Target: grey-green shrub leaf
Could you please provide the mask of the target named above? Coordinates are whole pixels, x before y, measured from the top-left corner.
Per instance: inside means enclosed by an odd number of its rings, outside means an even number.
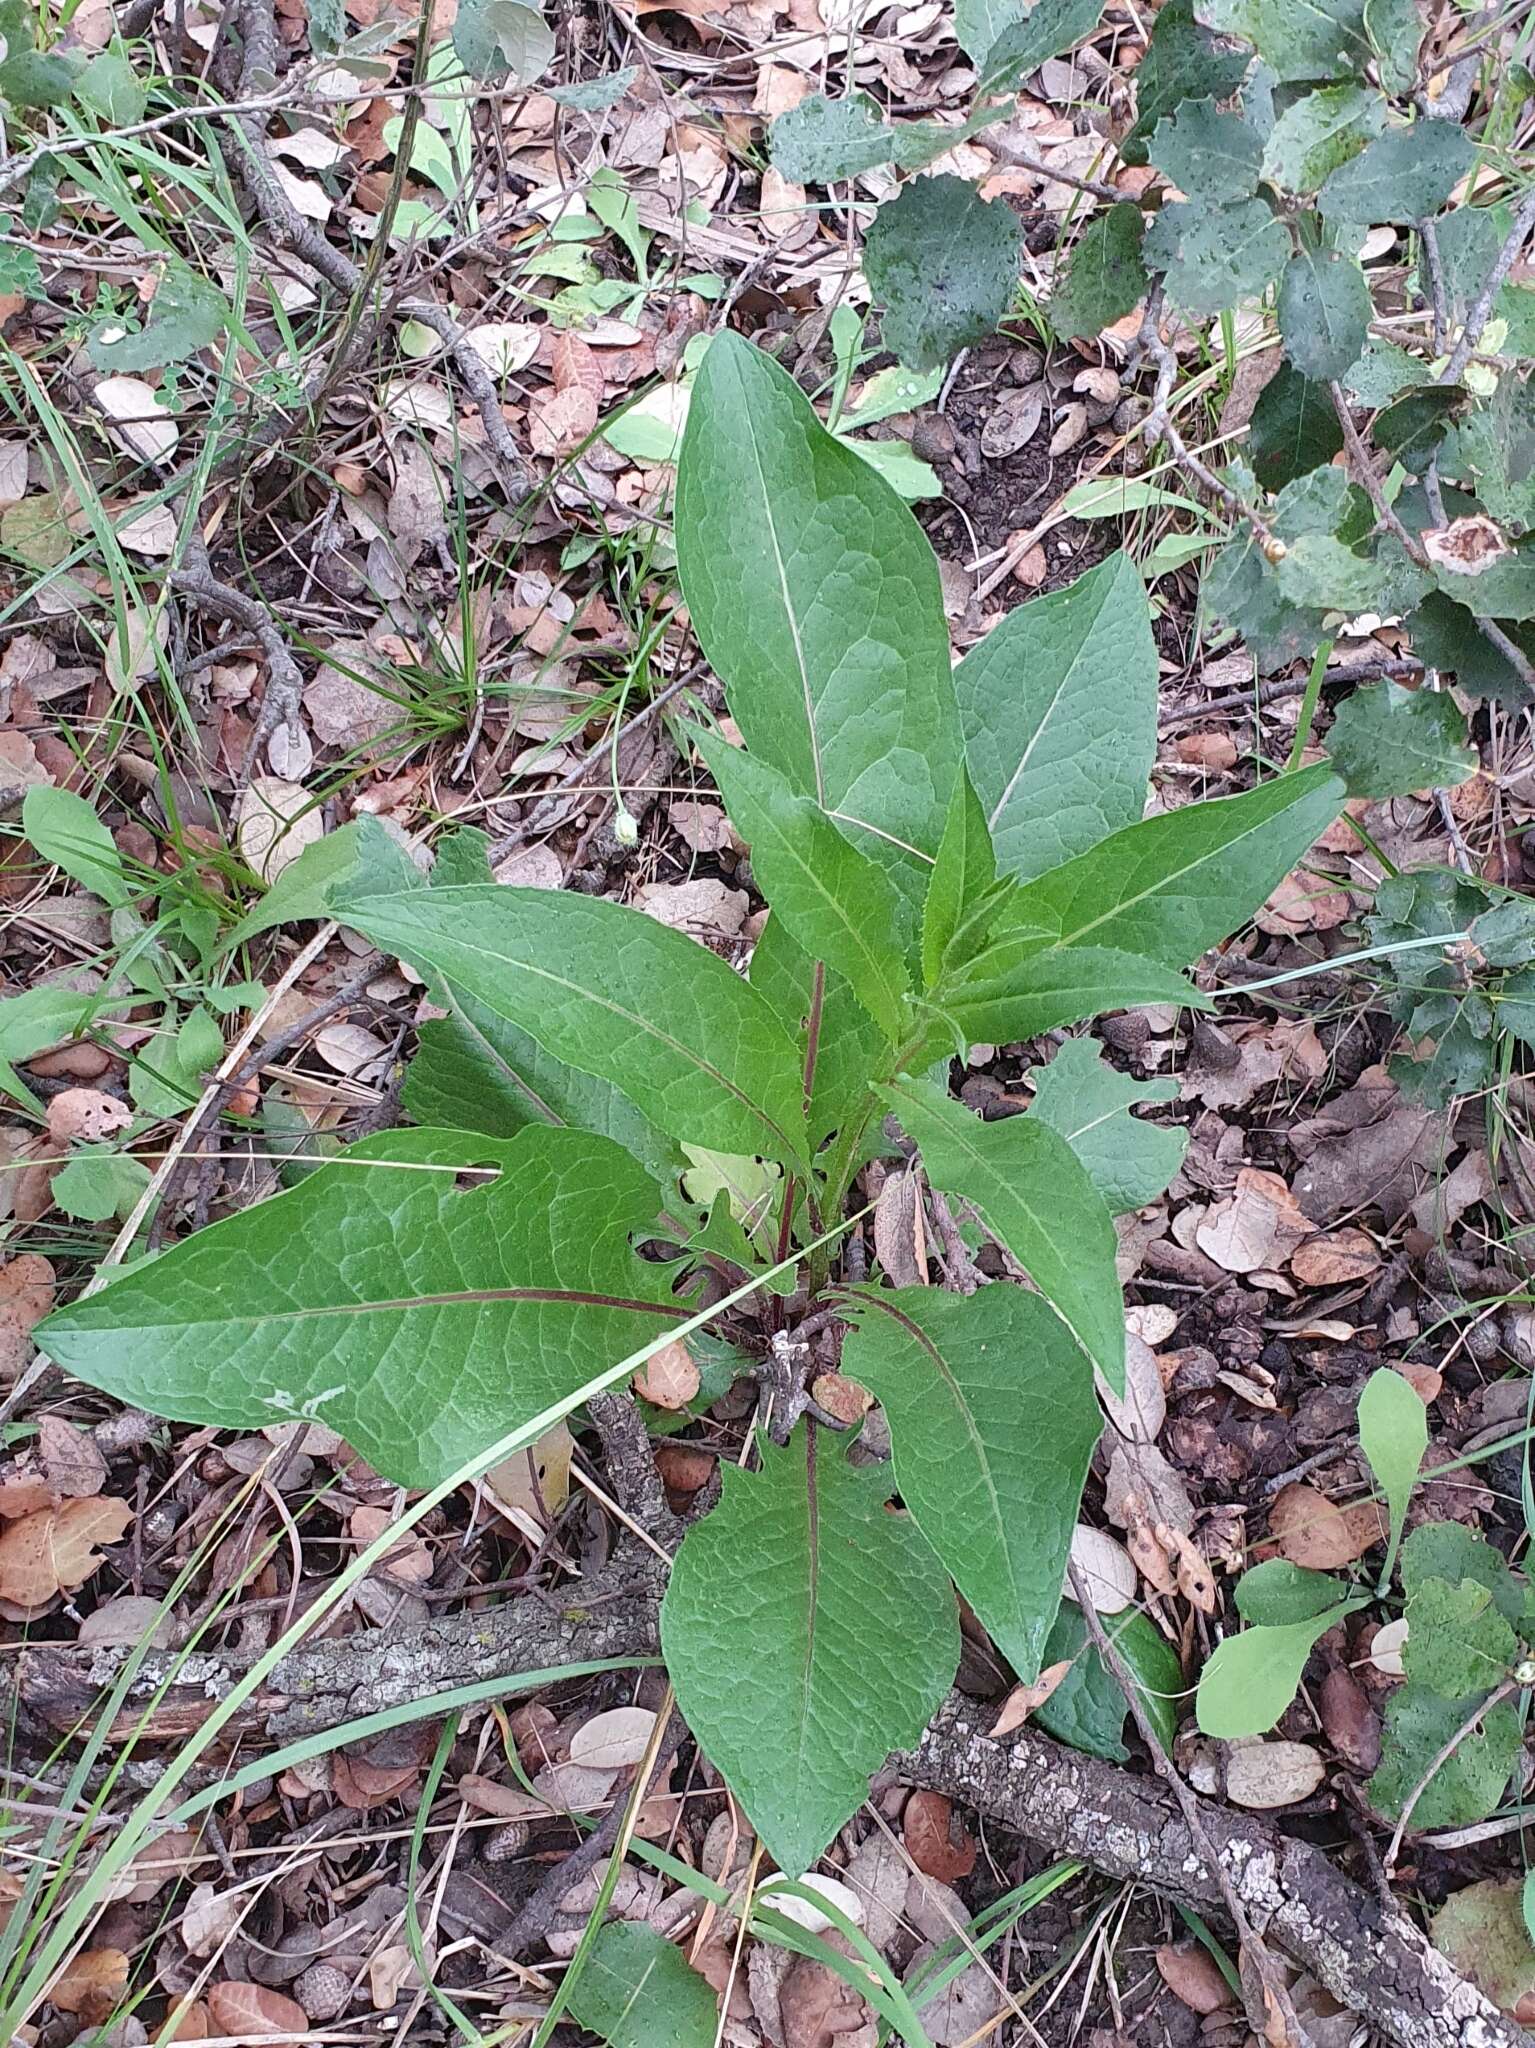
[[[1328,177],[1357,154],[1384,124],[1385,103],[1376,89],[1350,84],[1324,86],[1294,103],[1280,115],[1264,147],[1263,178],[1285,193],[1304,196],[1316,192]]]
[[[1456,1583],[1430,1576],[1417,1586],[1407,1601],[1408,1637],[1402,1653],[1407,1680],[1443,1698],[1457,1701],[1489,1692],[1505,1679],[1518,1647],[1513,1627],[1497,1609],[1491,1588],[1471,1577]]]
[[[765,1001],[716,956],[683,934],[619,905],[575,894],[488,884],[343,901],[338,912],[381,946],[425,973],[435,974],[534,1037],[555,1059],[612,1083],[667,1134],[727,1152],[758,1153],[787,1162],[804,1157],[802,1076],[794,1048]]]
[[[924,986],[930,989],[950,970],[978,952],[996,905],[997,874],[995,853],[987,820],[966,768],[962,765],[923,904],[922,935],[922,965]]]
[[[1277,303],[1280,328],[1288,356],[1304,376],[1317,382],[1339,379],[1352,368],[1364,346],[1373,309],[1369,288],[1358,260],[1334,250],[1306,247],[1294,254],[1281,279]]]
[[[1281,83],[1338,77],[1342,73],[1359,70],[1371,55],[1364,29],[1364,0],[1281,0],[1202,0],[1200,16],[1212,30],[1250,42]]]
[[[555,55],[555,38],[540,10],[519,0],[462,0],[452,31],[453,48],[466,69],[476,80],[497,81],[510,77],[517,84],[528,84],[540,77]]]
[[[1361,153],[1331,173],[1319,190],[1317,205],[1325,218],[1351,222],[1384,222],[1406,225],[1436,213],[1477,159],[1474,145],[1458,122],[1426,118],[1407,126],[1393,127],[1370,141]]]
[[[568,2008],[573,2020],[613,2048],[713,2048],[718,2022],[718,2002],[712,1987],[689,1964],[679,1948],[644,1922],[616,1920],[601,1927],[589,1956],[573,1979]]]
[[[292,1190],[204,1230],[39,1324],[36,1341],[66,1370],[124,1400],[178,1420],[245,1430],[302,1417],[325,1420],[380,1470],[404,1485],[430,1486],[506,1432],[662,1333],[678,1316],[665,1269],[639,1259],[629,1237],[653,1231],[659,1193],[640,1167],[613,1143],[584,1133],[535,1128],[505,1143],[457,1132],[400,1130],[363,1142]],[[497,1167],[495,1179],[457,1186],[455,1169]]]
[[[79,1151],[54,1173],[49,1187],[53,1204],[64,1214],[83,1221],[100,1222],[128,1213],[150,1182],[149,1170],[134,1156],[105,1149]]]
[[[1092,1039],[1067,1039],[1048,1064],[1034,1069],[1035,1096],[1029,1114],[1052,1127],[1071,1146],[1113,1215],[1123,1214],[1151,1202],[1165,1190],[1181,1164],[1187,1145],[1187,1133],[1134,1118],[1130,1106],[1143,1102],[1176,1100],[1177,1082],[1136,1079],[1110,1066]]]
[[[863,268],[873,297],[884,308],[881,332],[886,345],[910,368],[929,369],[992,334],[1007,312],[1018,280],[1021,227],[1017,216],[1004,201],[983,201],[970,181],[947,175],[913,179],[878,212],[865,237]]]
[[[1277,566],[1275,581],[1280,594],[1289,605],[1301,610],[1312,608],[1322,611],[1358,612],[1374,603],[1383,585],[1383,571],[1377,560],[1356,552],[1332,534],[1313,531],[1302,534],[1290,544],[1287,553]]]
[[[868,1795],[870,1777],[894,1748],[915,1744],[952,1679],[960,1652],[957,1613],[945,1572],[913,1520],[886,1511],[892,1480],[888,1466],[851,1466],[843,1443],[804,1423],[784,1449],[759,1438],[762,1470],[752,1475],[726,1464],[720,1505],[689,1531],[676,1558],[661,1611],[662,1650],[681,1711],[712,1762],[722,1771],[771,1855],[788,1875],[801,1875]]]
[[[1258,483],[1272,491],[1330,461],[1343,447],[1343,433],[1327,391],[1309,381],[1289,363],[1283,364],[1258,397],[1249,428],[1249,454]]]
[[[1413,1807],[1411,1827],[1417,1830],[1472,1824],[1498,1807],[1523,1750],[1519,1717],[1511,1702],[1499,1702],[1471,1732],[1462,1732],[1469,1711],[1465,1701],[1445,1700],[1417,1685],[1397,1687],[1386,1704],[1382,1761],[1366,1787],[1371,1804],[1388,1818],[1397,1818],[1440,1752],[1453,1742],[1452,1752],[1431,1778]]]
[[[1406,95],[1417,82],[1417,61],[1425,26],[1417,0],[1364,0],[1363,24],[1376,61],[1378,75],[1384,89],[1394,94]],[[1440,125],[1455,126],[1452,121]]]
[[[1327,751],[1351,794],[1381,798],[1456,786],[1476,772],[1477,754],[1466,745],[1466,720],[1447,691],[1414,690],[1389,682],[1356,690],[1339,707],[1326,741]]]
[[[1465,403],[1465,393],[1458,388],[1435,385],[1408,392],[1379,413],[1372,428],[1374,440],[1381,449],[1399,458],[1405,468],[1419,469],[1443,439],[1453,416]]]
[[[1356,1603],[1343,1602],[1301,1621],[1279,1626],[1250,1626],[1238,1634],[1226,1636],[1205,1664],[1197,1688],[1196,1708],[1199,1727],[1206,1735],[1227,1740],[1259,1735],[1273,1728],[1296,1695],[1308,1656],[1320,1637]]]
[[[890,1426],[896,1483],[902,1499],[990,1635],[1026,1683],[1035,1679],[1059,1603],[1083,1485],[1103,1425],[1087,1363],[1069,1332],[1038,1296],[1000,1282],[967,1297],[924,1286],[857,1294],[841,1368],[882,1402]]]
[[[1193,0],[1170,0],[1156,13],[1146,53],[1136,72],[1137,122],[1120,148],[1125,161],[1136,166],[1146,161],[1147,141],[1162,119],[1186,99],[1210,98],[1217,101],[1229,98],[1241,83],[1250,63],[1246,54],[1217,48],[1206,28],[1195,20]]]
[[[1009,938],[993,942],[963,970],[958,980],[939,992],[944,1008],[969,1042],[1007,1044],[1108,1011],[1165,1003],[1202,1009],[1210,1007],[1210,999],[1177,973],[1158,962],[1116,950],[1090,945],[1051,946],[1036,939]]]
[[[1017,606],[959,662],[954,678],[969,770],[989,822],[1000,872],[1027,880],[1087,849],[1107,833],[1141,818],[1154,753],[1158,665],[1144,585],[1131,559],[1121,551],[1062,589]]]
[[[67,875],[110,906],[117,907],[131,902],[134,892],[124,872],[122,858],[111,835],[90,804],[75,792],[47,785],[34,785],[27,790],[22,804],[22,830],[39,857],[58,866]]]
[[[1324,764],[1295,774],[1276,777],[1245,794],[1191,805],[1123,828],[1061,866],[1020,886],[1012,900],[1006,922],[1049,930],[1060,947],[1109,947],[1173,966],[1196,959],[1250,916],[1339,812],[1344,787]]]
[[[1116,1392],[1122,1391],[1124,1374],[1123,1310],[1115,1265],[1117,1239],[1107,1206],[1069,1144],[1050,1126],[1027,1115],[986,1123],[932,1083],[906,1077],[879,1092],[921,1150],[924,1169],[933,1186],[974,1206],[987,1230],[1023,1265],[1055,1312]]]
[[[766,356],[735,336],[722,333],[711,343],[695,382],[680,459],[675,513],[679,571],[692,622],[751,751],[819,803],[863,850],[890,860],[902,843],[932,853],[941,834],[961,750],[936,558],[908,508],[858,455],[828,435],[792,379]]]
[[[1092,336],[1130,312],[1145,294],[1149,281],[1142,255],[1144,217],[1139,206],[1125,200],[1112,205],[1093,219],[1071,252],[1063,277],[1051,294],[1050,317],[1056,332],[1065,339]]]
[[[1494,1605],[1507,1621],[1517,1624],[1524,1612],[1525,1590],[1496,1548],[1460,1524],[1434,1522],[1422,1524],[1405,1539],[1398,1565],[1403,1590],[1410,1600],[1430,1579],[1440,1579],[1455,1584],[1469,1579],[1486,1586],[1493,1596]]]
[[[1168,294],[1181,309],[1194,317],[1206,317],[1234,307],[1240,301],[1261,294],[1280,273],[1289,252],[1289,239],[1265,200],[1250,198],[1229,206],[1191,200],[1165,205],[1147,230],[1143,246],[1146,262],[1165,273]]]
[[[1440,565],[1435,571],[1440,590],[1478,617],[1504,621],[1527,622],[1535,618],[1535,546],[1522,544],[1512,555],[1502,558],[1478,575],[1465,575]]]
[[[21,109],[40,109],[63,104],[70,96],[80,64],[78,58],[35,50],[22,49],[0,61],[0,98]]]
[[[1034,1710],[1030,1721],[1051,1736],[1089,1754],[1122,1763],[1130,1755],[1121,1738],[1128,1707],[1124,1693],[1089,1636],[1079,1608],[1069,1598],[1063,1602],[1042,1657],[1046,1667],[1069,1659],[1071,1669],[1047,1700]],[[1132,1608],[1120,1614],[1102,1617],[1105,1630],[1134,1679],[1142,1706],[1167,1748],[1172,1748],[1177,1733],[1180,1700],[1185,1691],[1178,1655],[1147,1616]]]
[[[1161,120],[1147,149],[1148,158],[1187,198],[1226,204],[1256,195],[1264,143],[1253,127],[1238,114],[1218,111],[1212,98],[1181,101],[1173,114]]]
[[[1012,88],[1046,61],[1069,50],[1095,29],[1106,0],[1036,0],[1025,14],[1014,8],[1014,18],[1000,29],[978,67],[982,92],[998,93]]]
[[[909,932],[907,907],[887,872],[843,837],[812,798],[798,796],[776,769],[695,727],[689,733],[715,780],[731,817],[749,845],[754,876],[772,908],[805,951],[837,971],[893,1043],[902,1037],[910,982],[906,966]]]
[[[910,170],[919,169],[970,136],[1005,117],[1004,107],[979,109],[957,126],[928,121],[887,124],[878,105],[865,93],[854,92],[837,99],[814,93],[775,119],[769,136],[773,164],[785,177],[799,183],[826,184],[893,163]]]

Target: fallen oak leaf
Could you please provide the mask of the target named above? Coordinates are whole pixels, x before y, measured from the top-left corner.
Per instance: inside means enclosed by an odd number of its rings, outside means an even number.
[[[41,1607],[61,1592],[74,1592],[106,1562],[104,1553],[95,1546],[119,1542],[134,1517],[128,1502],[112,1498],[80,1498],[26,1515],[0,1533],[0,1598],[31,1608]]]
[[[265,1987],[248,1981],[229,1980],[209,1987],[206,1996],[208,2014],[219,2034],[262,2038],[308,2034],[309,2018],[295,2001]]]
[[[990,1739],[997,1740],[1019,1728],[1039,1706],[1045,1703],[1064,1680],[1072,1668],[1072,1660],[1066,1659],[1045,1668],[1031,1685],[1017,1684],[1005,1697],[994,1725],[987,1731]]]
[[[1277,1495],[1270,1509],[1270,1529],[1281,1555],[1294,1564],[1327,1571],[1351,1563],[1387,1537],[1385,1510],[1377,1503],[1363,1502],[1343,1508],[1309,1485],[1294,1481]]]
[[[106,2021],[120,2002],[127,1985],[129,1970],[129,1956],[121,1950],[110,1946],[84,1950],[67,1962],[48,1989],[47,1998],[59,2011],[84,2019],[88,2024],[99,2025]]]

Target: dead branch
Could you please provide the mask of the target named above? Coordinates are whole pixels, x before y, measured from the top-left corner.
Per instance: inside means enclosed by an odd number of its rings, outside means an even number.
[[[1224,1876],[1218,1876],[1168,1791],[1153,1778],[1079,1754],[1025,1729],[998,1743],[984,1734],[976,1701],[953,1692],[916,1751],[893,1760],[901,1776],[966,1804],[1051,1854],[1076,1857],[1110,1877],[1135,1880],[1196,1911],[1221,1913],[1226,1884],[1264,1937],[1398,2048],[1535,2048],[1533,2037],[1497,2012],[1413,1927],[1336,1869],[1321,1849],[1288,1837],[1268,1821],[1198,1799],[1194,1808]],[[292,1741],[389,1707],[418,1703],[426,1716],[433,1695],[488,1678],[551,1669],[585,1658],[657,1656],[662,1567],[649,1551],[621,1550],[605,1573],[562,1599],[535,1595],[410,1631],[372,1630],[307,1646],[286,1658],[233,1734],[263,1732],[274,1741]],[[77,1652],[50,1643],[22,1651],[15,1680],[27,1727],[70,1733],[88,1720],[93,1700],[123,1662],[124,1651]],[[163,1683],[172,1688],[148,1716],[149,1739],[184,1733],[235,1680],[247,1658],[182,1652],[147,1657],[133,1697],[147,1702]],[[120,1743],[145,1716],[141,1705],[112,1731]]]

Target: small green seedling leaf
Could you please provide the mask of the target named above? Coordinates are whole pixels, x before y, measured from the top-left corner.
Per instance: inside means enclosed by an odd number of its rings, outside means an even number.
[[[1357,1411],[1361,1447],[1377,1483],[1386,1497],[1390,1518],[1390,1537],[1380,1579],[1382,1591],[1388,1586],[1403,1531],[1407,1509],[1428,1440],[1426,1408],[1420,1396],[1403,1375],[1388,1367],[1373,1372],[1361,1395]]]
[[[869,1793],[869,1778],[893,1747],[916,1743],[953,1677],[960,1647],[956,1607],[942,1567],[913,1520],[885,1509],[892,1482],[888,1467],[853,1467],[842,1444],[804,1423],[784,1449],[759,1439],[762,1469],[753,1475],[725,1466],[721,1504],[688,1534],[672,1570],[661,1613],[661,1645],[682,1712],[710,1759],[724,1772],[769,1852],[787,1874],[800,1876]]]
[[[969,181],[947,175],[913,179],[877,214],[865,237],[864,268],[871,292],[884,309],[882,332],[885,344],[913,369],[927,369],[991,335],[1006,315],[1017,284],[1021,238],[1019,218],[1004,201],[983,201]]]
[[[82,1221],[103,1222],[115,1216],[127,1216],[150,1181],[150,1171],[131,1155],[103,1149],[76,1152],[53,1176],[50,1189],[53,1203],[65,1214]]]
[[[1067,1330],[1039,1297],[1016,1287],[992,1285],[967,1298],[926,1287],[860,1293],[852,1304],[857,1323],[846,1339],[841,1369],[876,1395],[889,1419],[896,1480],[902,1499],[965,1597],[1024,1683],[1035,1679],[1060,1600],[1083,1484],[1103,1425],[1086,1361]]]
[[[39,784],[28,789],[22,805],[22,831],[39,856],[62,869],[64,873],[114,909],[132,902],[135,892],[125,874],[121,857],[112,836],[91,805],[74,791]]]
[[[1307,1621],[1336,1608],[1348,1596],[1346,1584],[1330,1575],[1275,1558],[1244,1572],[1235,1589],[1235,1605],[1244,1619],[1255,1625],[1280,1628]]]
[[[619,1920],[601,1927],[590,1954],[573,1981],[568,2008],[573,2019],[612,2048],[713,2048],[718,2022],[717,1996],[702,1976],[689,1965],[679,1948],[645,1923]]]
[[[1344,1602],[1309,1618],[1280,1626],[1252,1626],[1221,1641],[1200,1676],[1196,1700],[1197,1721],[1204,1734],[1231,1741],[1265,1733],[1275,1726],[1296,1695],[1308,1657],[1320,1637],[1358,1603]]]
[[[1339,706],[1326,741],[1328,754],[1344,779],[1350,795],[1383,798],[1457,786],[1475,774],[1479,758],[1466,742],[1466,719],[1448,691],[1413,690],[1391,681],[1358,689]]]

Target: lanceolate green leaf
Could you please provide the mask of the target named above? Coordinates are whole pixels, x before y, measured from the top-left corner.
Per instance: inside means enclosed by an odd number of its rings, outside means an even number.
[[[999,871],[1026,880],[1056,866],[1142,816],[1154,753],[1158,666],[1144,587],[1130,557],[1119,552],[1065,588],[1018,606],[958,664],[954,678],[969,770],[991,829]]]
[[[934,993],[970,1043],[1010,1043],[1105,1012],[1161,1003],[1209,1009],[1211,1001],[1178,973],[1154,961],[1104,947],[1088,945],[1053,945],[1038,939],[1003,939],[990,944],[953,984]]]
[[[805,953],[776,914],[769,918],[750,960],[751,985],[762,995],[794,1043],[802,1075],[809,1080],[809,1139],[813,1151],[863,1102],[878,1058],[889,1042],[842,977]]]
[[[896,1479],[902,1498],[991,1636],[1025,1682],[1033,1681],[1058,1607],[1083,1485],[1102,1424],[1087,1363],[1069,1332],[1038,1296],[1001,1282],[966,1297],[924,1287],[859,1294],[841,1368],[872,1391],[885,1408],[890,1427]]]
[[[845,839],[814,800],[798,795],[773,768],[696,727],[689,734],[717,783],[732,819],[749,844],[754,876],[773,910],[806,951],[840,973],[892,1043],[902,1037],[910,983],[906,966],[910,935],[909,908],[885,870]]]
[[[987,821],[966,769],[961,768],[924,902],[922,930],[922,963],[924,984],[931,989],[940,979],[946,967],[962,962],[978,949],[996,906],[996,860]]]
[[[936,559],[909,509],[861,457],[828,435],[791,378],[760,351],[727,332],[712,341],[694,387],[679,465],[676,524],[680,577],[693,623],[751,751],[820,804],[863,849],[891,857],[901,845],[936,850],[961,749]]]
[[[1115,948],[1173,967],[1194,960],[1250,916],[1339,812],[1344,787],[1324,765],[1267,781],[1246,794],[1196,804],[1129,826],[1018,890],[1004,922],[1053,931],[1058,945]]]
[[[380,945],[425,973],[433,973],[536,1038],[556,1059],[613,1083],[655,1124],[669,1135],[723,1151],[798,1160],[805,1153],[801,1069],[794,1048],[767,1004],[720,959],[688,938],[622,906],[576,894],[489,885],[418,891],[341,906],[341,914]]]
[[[753,1475],[725,1466],[721,1505],[688,1533],[673,1568],[661,1614],[661,1646],[682,1713],[712,1762],[723,1772],[781,1870],[798,1877],[869,1794],[869,1778],[894,1748],[915,1744],[952,1679],[959,1653],[957,1613],[944,1571],[914,1521],[886,1510],[892,1482],[888,1466],[853,1467],[842,1443],[805,1423],[783,1449],[759,1439],[762,1469]]]
[[[284,1194],[214,1225],[49,1318],[36,1340],[65,1370],[126,1400],[179,1420],[245,1431],[301,1417],[325,1421],[390,1478],[411,1486],[433,1485],[516,1423],[563,1397],[597,1364],[612,1364],[659,1334],[679,1313],[664,1269],[640,1260],[629,1238],[654,1230],[658,1189],[618,1145],[584,1133],[538,1127],[505,1143],[452,1131],[400,1130],[364,1142]],[[458,1178],[464,1168],[496,1167],[495,1179]]]
[[[404,1109],[418,1123],[509,1138],[530,1124],[567,1125],[609,1137],[634,1156],[665,1190],[682,1164],[682,1152],[611,1083],[555,1060],[530,1034],[451,984],[438,982],[434,993],[449,1013],[419,1026],[417,1052],[408,1071],[402,1098]]]
[[[1107,1207],[1068,1143],[1044,1123],[1027,1115],[986,1123],[931,1083],[905,1078],[880,1091],[922,1153],[924,1168],[933,1186],[974,1206],[988,1231],[1021,1263],[1086,1354],[1117,1392],[1124,1384],[1123,1310],[1115,1265],[1117,1239]]]

